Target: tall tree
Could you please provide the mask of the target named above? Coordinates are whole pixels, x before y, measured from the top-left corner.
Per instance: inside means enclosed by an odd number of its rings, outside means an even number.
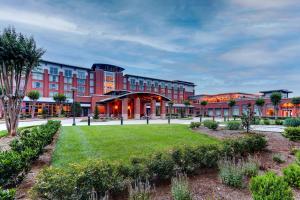
[[[259,117],[263,116],[262,115],[262,109],[265,104],[265,100],[262,98],[258,98],[257,100],[256,98],[255,104],[259,109]]]
[[[61,114],[63,107],[63,103],[67,102],[66,101],[66,96],[63,94],[57,94],[53,96],[53,100],[59,105],[59,111],[58,115],[61,116]]]
[[[185,114],[187,117],[188,113],[188,108],[191,104],[189,100],[184,100],[183,103],[185,106]]]
[[[27,93],[28,98],[32,101],[31,110],[31,118],[34,118],[35,110],[36,103],[39,98],[40,98],[40,94],[39,91],[35,90],[33,90]]]
[[[300,97],[293,97],[291,101],[294,106],[296,110],[296,116],[299,117],[299,109],[300,101]]]
[[[273,92],[270,97],[272,103],[274,107],[275,113],[275,119],[279,118],[278,117],[278,115],[279,105],[282,99],[282,94],[279,92]]]
[[[206,101],[201,101],[200,104],[201,104],[202,116],[203,117],[204,117],[205,111],[205,107],[207,106],[208,102]]]
[[[27,37],[20,33],[16,33],[15,28],[5,28],[0,36],[0,86],[1,90],[0,97],[0,101],[4,110],[4,115],[6,123],[7,130],[11,136],[15,136],[17,129],[19,120],[19,116],[21,109],[22,102],[25,95],[26,90],[29,77],[32,70],[39,65],[40,60],[45,51],[42,49],[37,47],[35,40],[31,37]]]
[[[230,111],[230,117],[234,116],[233,115],[233,108],[236,104],[236,101],[234,99],[230,99],[228,102],[228,104]]]

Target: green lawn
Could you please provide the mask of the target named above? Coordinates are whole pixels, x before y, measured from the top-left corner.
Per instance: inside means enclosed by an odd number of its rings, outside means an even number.
[[[3,131],[0,131],[0,138],[5,136],[9,133],[5,130],[1,130]]]
[[[55,151],[52,158],[52,165],[61,167],[69,163],[80,162],[89,159],[120,160],[128,161],[130,157],[148,155],[156,151],[165,150],[169,149],[175,146],[216,143],[220,142],[216,139],[206,135],[197,133],[190,130],[187,125],[127,125],[125,126],[87,126],[63,127],[58,140]]]

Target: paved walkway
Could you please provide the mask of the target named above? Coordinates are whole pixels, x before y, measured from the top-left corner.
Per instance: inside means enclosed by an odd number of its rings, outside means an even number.
[[[251,129],[255,131],[262,131],[279,132],[283,132],[284,128],[283,126],[269,125],[270,126],[262,125],[255,125],[251,126]],[[33,121],[22,121],[19,123],[19,127],[23,127],[35,125],[40,125],[46,123],[47,120],[35,120]],[[182,119],[171,119],[171,123],[174,124],[189,124],[192,122],[199,122],[200,118],[193,118],[192,120]],[[120,120],[112,120],[114,121],[100,122],[91,122],[91,125],[120,125]],[[125,125],[132,124],[146,124],[146,120],[124,120],[123,124]],[[149,120],[149,124],[165,124],[169,123],[167,119],[164,120],[160,119],[157,119],[153,120]],[[62,126],[72,126],[73,120],[72,118],[66,118],[68,119],[63,119],[61,120],[62,124]],[[87,122],[81,122],[82,119],[85,119],[83,118],[77,118],[76,121],[76,125],[80,126],[85,125],[87,125]],[[2,130],[6,130],[6,126],[5,123],[1,123],[0,126],[0,131]],[[216,118],[215,120],[219,122],[223,122],[223,118]],[[223,124],[219,125],[222,126],[226,126]],[[205,118],[203,120],[207,119],[209,118]]]

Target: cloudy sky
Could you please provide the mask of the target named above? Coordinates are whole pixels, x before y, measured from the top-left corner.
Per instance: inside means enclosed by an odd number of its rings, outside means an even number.
[[[119,65],[126,68],[125,73],[168,79],[177,79],[191,81],[197,84],[196,93],[212,93],[239,91],[244,92],[257,92],[261,90],[278,89],[285,88],[294,91],[294,95],[300,95],[300,0],[174,0],[63,0],[0,0],[0,30],[10,25],[14,26],[18,31],[35,37],[39,46],[47,50],[44,59],[74,65],[89,67],[95,62]]]

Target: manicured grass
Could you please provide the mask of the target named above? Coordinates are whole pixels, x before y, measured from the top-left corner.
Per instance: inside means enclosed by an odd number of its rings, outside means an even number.
[[[128,161],[130,157],[148,155],[158,151],[170,149],[175,146],[192,145],[207,144],[218,143],[219,140],[203,134],[196,133],[189,129],[187,125],[127,125],[125,126],[87,126],[63,127],[58,140],[55,151],[52,158],[52,165],[57,166],[64,166],[69,163],[81,162],[90,159],[119,160]]]
[[[1,132],[0,130],[0,138],[6,136],[7,136],[8,132],[6,130],[2,130]]]

